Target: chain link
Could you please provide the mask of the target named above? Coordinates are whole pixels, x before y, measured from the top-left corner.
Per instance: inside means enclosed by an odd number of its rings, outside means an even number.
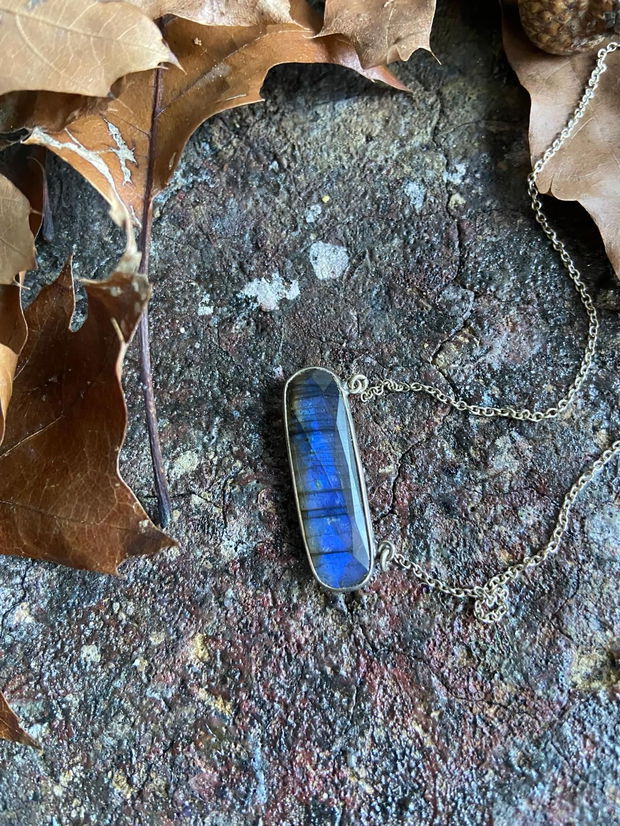
[[[579,102],[568,122],[544,153],[535,163],[526,181],[534,216],[559,257],[581,301],[588,319],[587,339],[580,364],[566,393],[555,405],[540,410],[523,408],[476,405],[445,392],[438,387],[417,381],[401,382],[388,378],[371,385],[367,377],[361,374],[353,375],[347,383],[348,393],[358,395],[364,403],[388,393],[424,393],[460,411],[465,411],[476,416],[536,422],[556,418],[568,408],[581,388],[591,367],[596,352],[599,324],[595,306],[581,274],[565,246],[549,223],[543,209],[536,180],[547,164],[565,144],[586,112],[607,67],[607,56],[620,48],[620,43],[612,42],[597,52],[597,61]],[[389,541],[381,542],[377,550],[382,570],[393,563],[411,572],[428,587],[458,599],[474,599],[474,615],[484,623],[495,623],[507,613],[508,585],[529,569],[538,566],[557,550],[568,527],[568,518],[575,500],[592,479],[620,450],[620,440],[613,443],[575,482],[563,500],[554,529],[548,542],[541,550],[528,556],[487,580],[482,586],[455,586],[431,574],[396,550],[395,545]]]

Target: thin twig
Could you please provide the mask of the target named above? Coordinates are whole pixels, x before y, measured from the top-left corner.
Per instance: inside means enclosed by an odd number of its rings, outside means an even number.
[[[171,500],[163,463],[163,457],[159,435],[152,374],[150,351],[148,310],[145,308],[141,317],[139,327],[140,370],[146,414],[146,418],[158,505],[159,523],[162,528],[166,528],[170,524],[172,513]]]
[[[150,349],[148,309],[146,307],[141,317],[139,327],[140,369],[146,415],[146,421],[153,467],[155,487],[158,503],[159,523],[165,529],[170,523],[172,516],[171,498],[165,473],[157,419]],[[139,246],[142,256],[139,272],[148,278],[150,250],[152,231],[153,167],[156,150],[157,120],[160,105],[161,83],[161,68],[155,71],[153,95],[153,107],[150,138],[149,154]]]

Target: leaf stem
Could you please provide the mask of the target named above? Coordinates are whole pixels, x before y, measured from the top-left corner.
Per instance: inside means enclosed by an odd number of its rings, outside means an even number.
[[[140,371],[146,415],[146,421],[152,461],[159,516],[159,524],[164,529],[170,524],[172,513],[170,494],[165,473],[157,420],[150,351],[149,326],[148,309],[145,308],[141,317],[139,327]]]
[[[159,524],[164,529],[170,524],[172,516],[171,498],[165,473],[157,419],[151,360],[148,309],[148,305],[144,310],[140,320],[139,328],[140,372],[145,406],[147,430],[149,438],[159,515]],[[148,164],[139,245],[142,256],[139,272],[148,278],[150,251],[152,231],[153,172],[157,134],[157,118],[159,113],[161,92],[161,69],[156,69],[153,90],[153,104]]]

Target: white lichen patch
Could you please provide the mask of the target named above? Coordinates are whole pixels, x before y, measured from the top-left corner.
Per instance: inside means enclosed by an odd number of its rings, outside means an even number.
[[[30,606],[25,602],[21,602],[15,610],[13,617],[15,623],[34,623],[34,619],[30,611]]]
[[[213,305],[211,303],[211,297],[209,294],[205,294],[201,299],[197,307],[197,315],[202,317],[207,316],[213,315],[214,309]]]
[[[314,223],[318,218],[321,214],[323,210],[322,205],[317,203],[310,206],[306,211],[305,215],[305,219],[307,223]]]
[[[268,312],[277,309],[281,301],[285,299],[290,300],[296,299],[300,294],[298,281],[295,279],[288,286],[278,272],[274,272],[270,278],[261,278],[252,280],[240,291],[239,295],[244,297],[253,298],[260,309]]]
[[[454,193],[450,198],[448,202],[448,209],[452,212],[457,211],[466,205],[466,201],[464,197],[458,193]]]
[[[321,280],[337,279],[343,275],[347,268],[349,263],[349,257],[347,251],[344,247],[319,241],[315,241],[311,246],[309,250],[310,262],[317,278]]]
[[[407,181],[404,186],[404,191],[410,202],[414,210],[419,214],[422,210],[425,202],[426,194],[426,187],[418,181]]]
[[[180,454],[172,463],[171,476],[173,478],[178,478],[184,475],[191,473],[196,470],[200,463],[200,454],[195,451],[189,450]]]
[[[458,184],[462,183],[465,177],[467,168],[466,164],[462,162],[456,163],[445,171],[443,177],[446,182],[454,184]]]
[[[93,644],[82,646],[81,650],[80,657],[83,661],[92,664],[96,664],[100,663],[101,659],[101,654],[98,647]]]

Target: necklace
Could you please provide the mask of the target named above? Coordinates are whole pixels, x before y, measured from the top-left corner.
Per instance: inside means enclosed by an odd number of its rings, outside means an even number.
[[[372,385],[366,376],[357,373],[344,382],[324,367],[307,367],[294,374],[286,383],[284,394],[284,422],[296,504],[304,543],[314,578],[326,589],[337,592],[361,589],[371,578],[376,555],[383,572],[393,563],[410,572],[432,590],[437,590],[458,600],[473,600],[475,617],[485,623],[494,623],[504,616],[508,607],[508,586],[528,570],[540,565],[558,549],[567,530],[570,512],[577,497],[590,482],[620,451],[620,440],[616,440],[579,476],[563,499],[551,537],[543,548],[527,555],[479,585],[455,585],[433,575],[398,551],[394,543],[388,540],[375,543],[363,470],[348,398],[354,395],[365,403],[389,393],[424,393],[457,410],[481,417],[536,422],[556,418],[566,411],[583,385],[596,353],[599,325],[596,308],[581,275],[564,244],[550,225],[543,210],[537,183],[537,176],[571,136],[595,94],[606,65],[607,56],[620,48],[620,43],[612,42],[597,53],[597,60],[581,98],[568,122],[527,176],[527,184],[535,219],[557,253],[580,299],[588,318],[587,339],[580,365],[564,397],[553,406],[543,410],[480,406],[455,397],[434,386],[415,381],[400,382],[387,377]]]

